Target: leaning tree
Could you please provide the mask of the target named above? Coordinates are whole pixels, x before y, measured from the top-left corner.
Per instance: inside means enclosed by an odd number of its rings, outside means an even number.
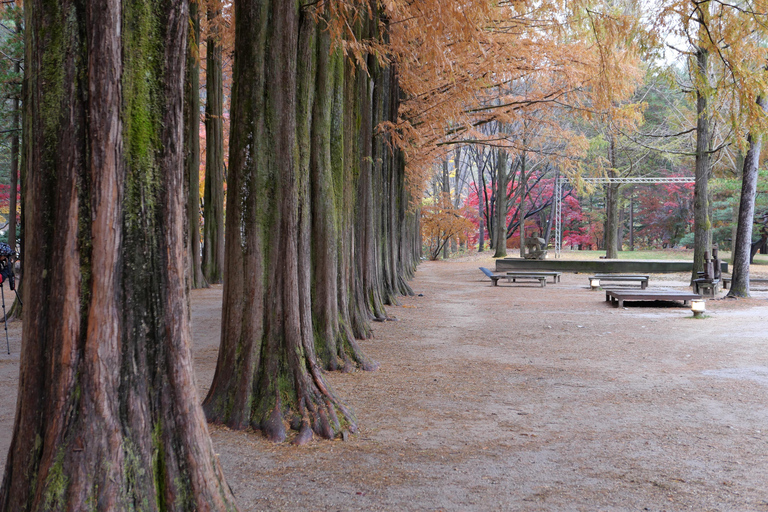
[[[0,495],[0,510],[232,510],[236,508],[213,449],[195,388],[190,347],[189,313],[185,287],[182,103],[188,12],[186,0],[99,0],[50,2],[33,0],[26,3],[26,54],[27,96],[24,102],[29,137],[25,142],[25,202],[31,206],[25,217],[25,229],[29,234],[25,255],[26,270],[22,293],[25,300],[19,392],[13,436]]]

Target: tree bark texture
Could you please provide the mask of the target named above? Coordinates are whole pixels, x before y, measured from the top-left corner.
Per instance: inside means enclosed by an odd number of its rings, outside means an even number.
[[[497,173],[495,196],[495,220],[493,228],[493,236],[495,252],[493,258],[507,257],[506,246],[507,229],[506,216],[508,211],[507,194],[508,183],[509,177],[507,167],[508,154],[502,149],[498,149],[496,175]]]
[[[618,258],[618,253],[619,205],[619,184],[613,183],[607,183],[605,189],[606,193],[605,230],[604,229],[606,256],[607,259],[614,259]],[[608,172],[608,177],[617,177],[616,169],[617,161],[616,156],[615,137],[611,134],[609,138],[609,158],[610,168]]]
[[[192,0],[190,4],[190,25],[191,29],[187,52],[187,67],[185,85],[185,108],[184,115],[185,137],[185,184],[187,188],[187,244],[190,287],[194,289],[208,287],[202,271],[200,232],[200,193],[199,189],[200,169],[200,141],[199,137],[200,109],[199,76],[200,72],[199,57],[200,25],[198,0]]]
[[[635,209],[634,202],[634,190],[632,190],[630,194],[629,211],[629,250],[634,252],[635,248],[635,242],[634,219],[634,213]]]
[[[520,192],[519,221],[520,251],[520,257],[524,259],[525,253],[525,217],[526,213],[525,206],[525,201],[527,196],[527,192],[526,158],[526,154],[524,150],[520,156],[520,167],[521,171],[519,188]],[[526,147],[525,139],[523,139],[523,147]]]
[[[220,29],[215,21],[221,14],[221,6],[217,0],[210,3],[207,15],[212,30],[206,41],[206,101],[205,118],[206,140],[206,164],[204,190],[204,215],[202,268],[205,277],[209,283],[221,283],[223,276],[224,254],[224,171],[223,112],[222,47]]]
[[[299,432],[291,441],[301,445],[316,435],[327,438],[356,429],[353,415],[326,385],[322,370],[376,369],[357,344],[356,337],[368,336],[370,319],[385,315],[383,305],[391,296],[385,270],[390,262],[399,275],[415,260],[409,234],[417,227],[404,208],[403,161],[398,152],[386,159],[373,130],[383,112],[392,112],[376,88],[388,71],[369,66],[370,76],[331,45],[328,34],[316,22],[310,6],[251,0],[235,4],[236,33],[226,231],[226,265],[221,346],[214,380],[203,406],[209,419],[236,428],[254,427],[276,442],[288,439],[289,428]],[[397,225],[388,228],[386,210],[397,214]],[[396,210],[390,203],[400,197]]]
[[[694,262],[691,279],[696,279],[698,271],[703,271],[706,251],[711,253],[711,223],[709,215],[709,197],[708,182],[711,172],[711,139],[710,114],[708,102],[711,87],[709,81],[709,53],[703,42],[708,38],[706,30],[709,20],[710,2],[701,2],[696,7],[698,20],[700,24],[699,33],[699,45],[696,49],[695,60],[697,123],[697,129],[694,196]]]
[[[450,180],[448,168],[448,157],[447,154],[442,163],[442,172],[441,195],[442,193],[441,201],[447,201],[450,203],[451,199],[450,192]],[[450,248],[448,243],[446,243],[443,248],[442,255],[442,259],[448,259],[449,255],[449,250]]]
[[[203,405],[210,420],[223,422],[235,428],[253,427],[262,430],[269,439],[282,442],[286,437],[286,421],[300,431],[297,442],[311,440],[313,430],[323,437],[332,437],[343,428],[355,429],[352,417],[326,386],[315,357],[311,319],[305,312],[308,296],[301,300],[299,295],[308,288],[307,274],[299,269],[299,249],[302,226],[299,208],[306,198],[301,197],[302,167],[298,156],[297,129],[303,115],[297,82],[299,42],[299,10],[292,3],[247,1],[236,5],[236,29],[230,182],[231,197],[228,202],[227,223],[227,278],[224,284],[224,307],[219,362],[211,389]]]
[[[731,254],[731,264],[733,264],[736,256],[736,242],[738,231],[738,225],[740,209],[740,199],[739,203],[735,204],[732,210],[731,235],[731,242],[730,246]],[[738,180],[743,180],[744,161],[746,156],[742,151],[739,151],[736,158],[735,175],[734,177]]]
[[[157,4],[140,1],[101,0],[82,2],[26,2],[28,93],[25,104],[30,136],[26,142],[25,201],[36,206],[25,215],[25,231],[35,234],[26,247],[26,275],[21,291],[27,305],[24,319],[19,392],[13,436],[0,495],[0,510],[235,510],[234,500],[217,461],[198,400],[193,376],[185,272],[182,106],[188,12],[186,1],[167,0]]]
[[[737,233],[734,245],[733,256],[733,264],[731,288],[727,295],[731,297],[749,297],[750,293],[749,282],[751,247],[755,208],[755,201],[757,190],[758,174],[762,144],[762,135],[749,134],[749,148],[744,161],[742,177],[742,189],[740,199]],[[757,103],[764,112],[768,107],[768,101],[762,96],[758,96]]]

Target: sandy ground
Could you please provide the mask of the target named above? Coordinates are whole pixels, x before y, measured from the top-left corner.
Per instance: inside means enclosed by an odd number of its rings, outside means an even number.
[[[559,284],[505,284],[493,288],[477,266],[495,267],[492,260],[475,257],[459,261],[423,263],[412,286],[417,295],[387,309],[394,321],[374,324],[374,338],[361,342],[367,353],[382,365],[379,371],[327,375],[333,388],[356,413],[360,432],[346,441],[316,441],[305,447],[270,444],[256,432],[237,432],[214,426],[210,430],[227,478],[243,510],[426,510],[624,511],[629,510],[768,511],[768,352],[766,348],[768,292],[757,292],[751,300],[707,300],[708,318],[694,321],[688,308],[635,306],[616,309],[604,301],[604,293],[589,291],[585,274],[564,274]],[[221,288],[193,292],[193,330],[197,377],[202,397],[213,377],[219,336]],[[19,323],[9,325],[12,355],[0,355],[0,463],[4,464],[12,430],[18,372]],[[686,287],[686,275],[652,275],[650,286]]]

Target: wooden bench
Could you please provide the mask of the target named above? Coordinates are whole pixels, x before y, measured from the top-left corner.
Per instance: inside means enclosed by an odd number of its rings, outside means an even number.
[[[646,289],[640,290],[618,289],[610,289],[605,290],[606,296],[606,301],[617,303],[617,307],[622,307],[625,300],[634,301],[667,301],[682,300],[684,304],[688,304],[692,300],[702,299],[702,295],[689,292],[682,292],[674,290],[664,289]]]
[[[720,281],[716,279],[699,278],[693,280],[693,292],[698,293],[704,296],[713,297],[719,292],[719,287]]]
[[[641,289],[646,289],[649,281],[649,275],[637,275],[615,274],[596,274],[588,278],[591,282],[592,279],[599,279],[602,285],[603,282],[638,282]]]
[[[562,272],[552,271],[509,271],[505,274],[513,276],[513,282],[515,282],[514,278],[518,277],[529,276],[536,276],[553,277],[553,283],[560,282]]]
[[[493,281],[493,285],[497,287],[499,279],[506,279],[508,283],[515,282],[516,279],[529,279],[538,280],[543,288],[546,284],[546,275],[533,275],[529,273],[519,273],[519,275],[494,274],[488,269],[484,267],[479,267],[481,271]]]
[[[753,283],[760,284],[768,284],[768,278],[754,278],[750,277],[750,287]],[[728,289],[732,280],[732,277],[723,277],[722,280],[724,289]]]

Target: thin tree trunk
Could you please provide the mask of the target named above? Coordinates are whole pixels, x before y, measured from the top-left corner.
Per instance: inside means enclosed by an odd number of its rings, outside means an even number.
[[[634,202],[634,189],[633,189],[630,196],[629,211],[629,239],[630,251],[635,251],[635,242],[634,219],[634,209],[635,211]]]
[[[760,157],[762,145],[762,135],[749,135],[749,149],[744,161],[737,233],[733,251],[733,264],[731,288],[728,294],[729,297],[749,297],[750,293],[749,283],[752,230],[754,221],[755,205]],[[768,107],[768,101],[762,96],[758,96],[757,103],[764,112]]]
[[[699,45],[696,49],[696,65],[695,74],[696,78],[697,112],[697,132],[694,193],[694,261],[691,279],[696,279],[698,271],[704,270],[704,254],[711,251],[711,224],[709,216],[709,197],[708,182],[711,172],[711,158],[709,152],[711,144],[710,111],[708,103],[709,94],[709,52],[703,44],[707,37],[707,26],[709,22],[710,2],[702,2],[696,6],[699,25]]]
[[[26,2],[26,69],[29,95],[24,102],[30,138],[25,139],[25,202],[36,206],[25,215],[25,230],[36,234],[26,246],[25,265],[29,268],[21,290],[28,308],[24,318],[19,392],[14,430],[0,496],[0,510],[235,510],[234,500],[219,466],[198,400],[193,376],[184,262],[183,97],[186,37],[189,20],[186,1],[167,0],[156,6],[143,2],[95,1],[79,3]]]
[[[18,177],[20,129],[20,102],[17,95],[12,101],[12,108],[13,112],[12,117],[11,152],[10,184],[9,201],[8,230],[8,243],[14,251],[17,249],[17,232],[16,228],[17,220],[16,214],[18,205],[17,204]],[[20,72],[18,63],[15,63],[15,69],[17,73]]]
[[[25,114],[26,108],[24,101],[27,97],[28,91],[27,68],[25,67],[23,71],[24,78],[21,85],[20,104],[16,109],[20,123],[14,121],[20,133],[19,149],[21,150],[19,155],[20,165],[17,174],[17,186],[13,190],[19,189],[19,204],[17,209],[20,210],[20,223],[14,226],[17,230],[17,234],[13,237],[18,240],[18,257],[23,262],[25,243],[25,233],[24,229],[25,211],[24,193],[25,189],[26,163],[28,159],[28,151],[32,145],[23,143],[29,139],[30,126],[29,117]],[[17,296],[9,312],[9,318],[21,318],[23,313],[23,307]],[[22,23],[26,12],[18,12],[14,21],[16,33],[26,37],[22,29]],[[20,291],[24,273],[24,266],[20,264],[16,289]],[[28,57],[25,51],[24,59]]]
[[[187,244],[190,287],[194,289],[208,287],[202,272],[200,233],[200,194],[199,187],[200,169],[199,113],[200,107],[199,84],[199,75],[200,71],[199,60],[200,25],[198,0],[191,0],[190,5],[190,24],[191,30],[187,52],[187,77],[185,81],[185,110],[184,114],[185,138],[185,183],[187,190]]]
[[[738,227],[740,208],[740,197],[739,199],[739,203],[734,205],[732,211],[731,234],[731,242],[730,246],[731,254],[731,264],[733,264],[735,260],[736,248],[736,241],[738,234]],[[743,180],[743,175],[745,155],[740,150],[737,157],[735,173],[736,171],[736,179]]]
[[[487,203],[487,193],[486,189],[484,167],[478,161],[478,180],[479,184],[478,189],[478,204],[479,226],[478,248],[478,252],[483,252],[485,243],[485,217],[487,213],[485,207]],[[477,148],[475,148],[475,153],[477,156]]]
[[[444,201],[446,206],[451,205],[450,186],[450,181],[448,169],[448,157],[446,156],[443,160],[442,165],[441,193],[438,203],[442,205]],[[442,256],[443,260],[448,259],[449,255],[449,244],[444,242]]]
[[[606,183],[606,200],[605,241],[606,259],[618,259],[618,207],[619,185],[615,183]],[[616,177],[616,156],[615,137],[611,134],[609,137],[609,156],[610,168],[608,172],[608,177]]]
[[[525,255],[525,214],[526,216],[525,202],[527,194],[526,155],[524,150],[520,156],[521,160],[521,171],[519,188],[520,188],[519,224],[520,232],[520,256],[522,259]],[[526,147],[526,142],[523,138],[523,147]]]
[[[21,130],[20,122],[21,112],[20,98],[18,95],[13,98],[12,103],[13,115],[12,113],[11,156],[8,227],[8,243],[14,251],[18,251],[17,236],[17,213],[18,208],[17,197],[18,189],[20,134]],[[7,319],[16,318],[21,318],[22,314],[22,304],[13,293],[12,304],[8,310],[7,315]],[[17,60],[14,64],[14,71],[17,76],[21,71],[20,65]],[[16,34],[20,34],[21,30],[18,18],[15,19],[15,30]],[[18,286],[21,284],[21,279],[19,279]]]
[[[503,149],[499,149],[498,152],[496,171],[495,210],[495,224],[493,232],[495,252],[493,258],[507,257],[506,247],[507,231],[506,216],[508,211],[507,200],[507,187],[509,178],[507,168],[507,154]]]
[[[553,192],[551,198],[550,210],[549,214],[545,233],[543,237],[545,241],[545,248],[548,247],[551,234],[552,228],[554,224],[556,213],[556,207],[555,205],[558,198],[555,197],[557,191],[557,187],[553,185]],[[559,177],[559,170],[555,176],[555,182],[556,184]],[[559,198],[561,200],[563,198]],[[552,245],[556,245],[556,243]]]
[[[223,275],[224,249],[224,167],[223,140],[223,105],[222,54],[221,31],[216,22],[221,15],[221,0],[211,0],[207,14],[211,30],[206,42],[206,113],[205,117],[206,139],[206,162],[204,200],[203,256],[202,261],[203,274],[209,283],[221,283]]]

